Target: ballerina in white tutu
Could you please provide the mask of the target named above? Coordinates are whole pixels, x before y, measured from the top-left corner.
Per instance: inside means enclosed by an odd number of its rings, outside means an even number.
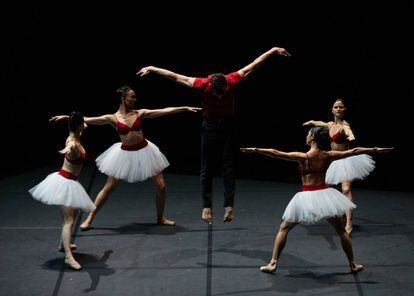
[[[322,219],[326,219],[335,229],[341,240],[342,247],[347,257],[352,272],[358,272],[363,269],[363,265],[356,263],[354,259],[352,245],[350,238],[343,225],[341,216],[348,210],[357,207],[341,193],[334,188],[330,188],[325,185],[325,175],[328,167],[332,161],[355,155],[359,155],[364,153],[385,152],[392,150],[392,148],[362,148],[360,147],[344,151],[325,151],[323,147],[329,145],[328,130],[323,127],[312,127],[306,138],[306,143],[311,149],[307,152],[284,152],[274,149],[250,148],[241,148],[241,151],[247,153],[259,153],[270,157],[283,159],[298,162],[300,171],[302,176],[302,190],[293,197],[286,208],[282,217],[282,222],[276,236],[274,246],[272,258],[269,264],[261,267],[260,270],[264,272],[275,272],[276,270],[279,257],[285,245],[288,233],[293,227],[300,223],[309,224],[314,223]]]
[[[56,172],[49,175],[40,183],[28,191],[33,198],[47,205],[59,205],[61,209],[63,220],[61,239],[59,250],[65,252],[65,261],[66,265],[75,270],[81,269],[81,265],[74,259],[71,249],[77,248],[75,245],[70,243],[73,225],[80,209],[87,212],[95,210],[95,206],[82,186],[77,180],[77,176],[79,175],[86,157],[85,150],[80,142],[80,138],[86,125],[82,115],[78,112],[72,112],[68,117],[69,135],[67,139],[65,148],[59,152],[65,156],[62,167],[59,172]]]
[[[341,183],[342,189],[342,193],[351,201],[353,201],[352,188],[352,180],[361,180],[367,177],[375,168],[375,162],[370,155],[362,154],[362,155],[352,156],[332,162],[327,171],[326,176],[326,183],[334,185]],[[334,121],[327,122],[310,120],[304,123],[303,126],[323,126],[328,128],[331,144],[331,149],[337,151],[342,151],[350,149],[350,142],[355,140],[355,137],[350,127],[349,123],[344,120],[344,116],[346,110],[343,99],[340,98],[336,99],[332,107],[332,113],[334,116]],[[346,224],[345,228],[349,235],[351,235],[353,228],[352,219],[353,221],[353,213],[350,209],[346,214]]]
[[[183,112],[197,112],[202,108],[188,107],[172,107],[151,110],[147,109],[133,110],[137,99],[134,91],[129,86],[124,86],[116,90],[121,102],[118,111],[114,114],[103,115],[98,117],[84,117],[86,123],[93,125],[103,125],[108,124],[113,126],[117,131],[122,141],[114,144],[99,156],[96,160],[97,167],[100,171],[108,176],[107,182],[98,194],[95,200],[96,209],[90,212],[87,218],[80,226],[81,230],[85,230],[90,229],[93,219],[109,197],[110,193],[114,190],[121,180],[132,183],[147,180],[145,179],[152,178],[156,188],[156,198],[157,224],[175,226],[175,221],[167,219],[164,215],[165,202],[166,196],[165,181],[163,173],[164,169],[169,166],[169,162],[156,145],[145,139],[144,135],[141,128],[142,119],[153,118]],[[52,117],[52,120],[58,120],[67,119],[66,115]]]

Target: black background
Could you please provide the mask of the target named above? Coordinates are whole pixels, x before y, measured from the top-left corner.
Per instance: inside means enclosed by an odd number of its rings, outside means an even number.
[[[205,76],[213,72],[230,72],[238,70],[272,47],[285,47],[292,55],[291,59],[273,56],[251,77],[242,83],[237,92],[240,146],[274,147],[284,151],[305,150],[304,142],[306,131],[301,124],[309,119],[329,121],[333,118],[330,109],[335,97],[344,97],[348,110],[347,118],[357,138],[356,146],[393,146],[397,149],[392,154],[375,156],[377,168],[366,180],[357,184],[362,187],[392,190],[412,191],[411,184],[413,158],[409,144],[412,132],[412,48],[409,44],[412,37],[412,2],[389,2],[385,3],[354,1],[251,1],[245,4],[234,2],[193,2],[189,3],[126,1],[96,2],[92,3],[47,1],[14,4],[2,10],[3,51],[1,71],[2,145],[1,178],[48,164],[60,165],[61,159],[57,152],[62,146],[67,135],[66,125],[62,123],[50,124],[47,119],[52,115],[65,114],[77,109],[88,117],[115,112],[120,104],[113,91],[121,85],[131,85],[138,95],[137,108],[156,108],[185,105],[200,106],[200,100],[192,90],[156,75],[139,78],[134,73],[143,66],[154,65],[190,76]],[[171,163],[169,172],[198,175],[199,167],[201,114],[183,113],[144,121],[145,136],[160,147]],[[299,182],[297,166],[291,163],[253,155],[239,155],[239,177],[288,182]],[[93,159],[119,138],[111,126],[91,126],[85,131],[83,142],[88,152],[89,165],[93,165]]]

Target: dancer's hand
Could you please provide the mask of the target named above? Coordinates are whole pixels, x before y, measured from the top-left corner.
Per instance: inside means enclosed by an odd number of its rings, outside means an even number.
[[[282,56],[289,57],[291,56],[289,52],[287,52],[284,48],[274,47],[273,46],[272,51],[273,53],[277,53],[277,54]]]
[[[303,126],[306,126],[313,125],[313,120],[309,120],[311,121],[308,121],[304,123],[303,122]]]
[[[197,112],[202,110],[202,108],[196,107],[186,107],[186,111],[191,112]]]
[[[49,120],[49,122],[64,120],[66,120],[70,117],[67,115],[60,115],[56,116],[52,116]]]
[[[153,68],[153,66],[146,66],[148,67],[144,67],[139,70],[136,74],[137,75],[141,77],[142,77],[150,73]]]
[[[253,153],[257,151],[257,148],[240,148],[240,151],[243,153]]]
[[[377,147],[375,148],[377,153],[386,153],[390,152],[394,150],[394,147],[390,147],[384,148]]]

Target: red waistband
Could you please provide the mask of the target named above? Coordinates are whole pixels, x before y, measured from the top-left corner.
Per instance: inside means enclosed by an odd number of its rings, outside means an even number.
[[[302,185],[301,190],[302,191],[311,191],[322,190],[330,187],[326,186],[327,185]]]
[[[131,151],[136,151],[141,149],[147,146],[148,144],[148,142],[144,139],[145,140],[140,143],[136,145],[129,146],[122,144],[121,147],[122,150]]]
[[[63,169],[59,169],[61,170],[57,173],[60,175],[65,178],[70,179],[72,180],[77,181],[77,176],[73,175],[72,173],[68,172]]]

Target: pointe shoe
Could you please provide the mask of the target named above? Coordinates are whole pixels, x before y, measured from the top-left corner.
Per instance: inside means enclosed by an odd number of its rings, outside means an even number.
[[[204,208],[202,212],[202,220],[209,224],[212,224],[212,213],[211,208]]]
[[[91,228],[91,223],[90,223],[86,221],[84,221],[79,227],[81,231],[86,231],[91,229],[92,227]]]
[[[160,225],[170,226],[174,226],[176,225],[175,221],[170,220],[164,217],[160,218],[162,219],[158,219],[157,224]]]
[[[262,266],[260,267],[260,271],[267,273],[275,273],[276,271],[276,261],[272,262],[271,262],[267,265]]]
[[[82,267],[73,257],[71,258],[65,258],[65,262],[66,266],[74,270],[80,270]]]
[[[58,247],[58,251],[60,252],[64,252],[65,251],[63,245],[62,244]],[[75,244],[70,244],[70,249],[73,250],[77,248],[77,245]]]
[[[352,263],[350,264],[351,272],[352,273],[357,273],[363,270],[364,266],[362,264]]]
[[[227,207],[226,206],[225,214],[223,220],[223,222],[230,222],[232,221],[234,217],[233,212],[233,207],[229,207],[231,206]]]

